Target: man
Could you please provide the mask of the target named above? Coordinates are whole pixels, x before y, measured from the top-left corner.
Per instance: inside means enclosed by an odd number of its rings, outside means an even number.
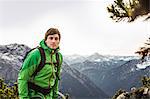
[[[33,77],[33,75],[38,67],[43,57],[42,56],[39,49],[37,48],[28,53],[27,56],[24,61],[21,69],[18,76],[18,84],[19,98],[22,99],[57,99],[58,97],[58,86],[60,74],[61,66],[63,60],[60,52],[58,52],[59,48],[59,45],[61,36],[59,31],[55,28],[51,28],[45,33],[45,37],[40,43],[40,47],[45,50],[43,51],[45,55],[45,63],[41,70],[39,70]],[[56,57],[60,58],[59,59],[59,66],[57,67],[55,63],[58,63],[58,59]],[[30,82],[32,83],[29,83]]]

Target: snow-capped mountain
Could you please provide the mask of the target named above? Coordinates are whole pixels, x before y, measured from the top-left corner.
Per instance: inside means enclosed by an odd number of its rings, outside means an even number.
[[[14,43],[16,44],[2,45],[0,45],[0,51],[1,55],[11,57],[9,58],[13,58],[9,60],[12,60],[17,59],[24,56],[26,52],[30,50],[31,49],[27,46],[22,44],[18,44]],[[19,57],[15,57],[15,56],[19,56]],[[14,57],[12,57],[13,54]]]
[[[74,64],[73,67],[81,65],[80,66],[80,72],[84,74],[90,78],[93,82],[105,92],[107,92],[110,96],[114,95],[115,92],[121,88],[121,89],[130,90],[131,87],[135,86],[137,87],[141,85],[141,81],[140,80],[143,76],[147,76],[150,77],[150,65],[143,69],[139,69],[136,65],[140,63],[140,60],[139,60],[136,59],[125,62],[126,61],[120,61],[120,64],[117,66],[114,65],[118,65],[112,63],[110,67],[109,65],[102,62],[101,64],[93,62],[87,62],[79,64]],[[104,68],[105,67],[107,68]],[[108,68],[109,67],[111,68]]]
[[[12,82],[16,81],[17,75],[18,77],[18,72],[22,64],[22,60],[26,53],[26,52],[30,50],[30,48],[29,47],[22,44],[18,44],[14,43],[16,44],[2,45],[0,45],[0,77],[5,78],[6,82],[12,81]]]
[[[128,90],[133,86],[140,86],[141,83],[140,80],[143,75],[150,76],[150,72],[149,67],[150,66],[149,61],[142,63],[141,64],[140,57],[134,56],[119,56],[101,55],[97,53],[94,54],[90,56],[86,57],[85,56],[86,60],[83,62],[78,62],[70,65],[71,67],[76,69],[80,71],[83,74],[87,76],[98,86],[105,92],[108,92],[110,96],[114,94],[120,88]]]
[[[12,67],[16,69],[19,70],[20,66],[21,66],[23,57],[25,56],[26,52],[30,50],[30,48],[29,47],[22,44],[18,44],[14,43],[16,44],[2,45],[0,45],[0,59],[5,61],[5,62],[10,64],[14,66]]]
[[[85,71],[91,69],[100,70],[104,70],[113,68],[117,68],[116,67],[121,65],[130,60],[137,59],[140,57],[132,56],[116,56],[104,55],[100,55],[99,53],[95,53],[92,55],[88,56],[84,56],[84,60],[81,61],[73,61],[76,60],[76,58],[77,57],[72,56],[73,57],[74,57],[74,59],[70,58],[69,57],[71,64],[70,62],[70,66],[82,72],[83,71]],[[80,56],[78,56],[78,58],[77,58],[79,60],[80,58]]]
[[[88,61],[95,62],[102,62],[115,61],[113,62],[122,61],[128,61],[134,59],[139,59],[139,57],[135,56],[123,56],[109,55],[102,55],[98,53],[94,53],[94,54],[88,56],[86,55],[87,56],[76,55],[78,54],[74,55],[66,55],[65,54],[64,59],[68,64],[72,65],[71,64],[81,63],[88,60]]]
[[[71,95],[72,99],[81,99],[85,98],[86,99],[90,98],[95,99],[102,99],[105,97],[109,97],[99,88],[91,81],[86,76],[82,74],[78,71],[73,68],[72,68],[64,62],[62,67],[63,67],[62,75],[61,86],[60,88],[61,92],[68,93]],[[18,73],[22,63],[22,60],[27,51],[31,50],[30,49],[30,48],[26,46],[21,44],[22,45],[16,44],[9,44],[11,45],[6,45],[0,46],[0,77],[4,78],[6,81],[7,82],[15,82],[17,79]]]
[[[84,56],[79,55],[75,54],[76,55],[67,55],[63,56],[64,59],[67,63],[68,64],[70,65],[76,63],[81,63],[85,61],[86,59],[86,57]]]
[[[134,86],[138,86],[141,84],[140,81],[141,77],[145,75],[150,77],[150,62],[148,61],[141,64],[139,58],[134,56],[120,56],[100,55],[99,53],[95,53],[94,55],[88,56],[72,55],[74,56],[64,56],[64,61],[67,63],[63,63],[63,67],[61,88],[64,93],[66,92],[66,93],[70,92],[71,95],[79,96],[86,93],[84,93],[84,92],[88,93],[85,97],[89,96],[94,97],[94,96],[98,97],[100,97],[95,95],[100,94],[103,96],[102,94],[106,93],[110,96],[114,94],[120,88],[128,90],[132,87]],[[12,81],[16,81],[19,69],[20,69],[22,62],[22,60],[26,52],[30,50],[30,48],[22,44],[9,44],[11,45],[6,45],[0,46],[0,77],[1,77],[5,78],[7,82]],[[96,93],[95,94],[91,94],[90,90],[92,89],[92,93]],[[82,90],[83,92],[79,92]]]

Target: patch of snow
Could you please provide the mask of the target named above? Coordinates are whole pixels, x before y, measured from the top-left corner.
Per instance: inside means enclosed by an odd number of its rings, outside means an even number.
[[[120,60],[128,61],[130,60],[137,59],[141,59],[137,57],[126,57],[124,58],[120,58]]]
[[[8,56],[3,55],[1,58],[4,59],[11,61],[14,60],[14,59]]]
[[[145,69],[146,67],[150,66],[150,60],[136,65],[137,67],[137,68],[141,69]]]
[[[102,60],[100,59],[96,59],[95,62],[100,62]]]

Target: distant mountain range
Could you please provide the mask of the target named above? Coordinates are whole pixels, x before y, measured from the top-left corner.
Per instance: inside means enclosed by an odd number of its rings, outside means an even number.
[[[150,62],[145,62],[141,64],[140,62],[141,62],[140,58],[136,56],[118,56],[102,55],[98,54],[100,53],[96,53],[90,56],[82,56],[77,55],[73,58],[68,58],[74,56],[66,56],[65,60],[69,61],[71,67],[76,69],[80,72],[88,77],[92,81],[100,88],[106,93],[110,96],[114,95],[117,90],[122,89],[129,91],[131,87],[138,87],[142,85],[141,80],[142,76],[146,76],[150,77]],[[81,60],[80,59],[81,56]],[[78,58],[75,58],[76,57]],[[67,60],[68,59],[70,60]]]
[[[139,57],[133,56],[119,56],[101,55],[98,53],[94,53],[93,55],[89,56],[71,55],[73,56],[64,56],[64,60],[62,68],[62,79],[60,85],[60,91],[64,93],[69,93],[69,94],[72,98],[70,99],[101,99],[108,98],[108,96],[112,96],[115,92],[121,88],[121,89],[130,90],[131,87],[136,87],[141,86],[141,84],[140,80],[142,76],[150,76],[150,61],[149,64],[143,64],[145,65],[138,63],[140,62]],[[1,45],[0,48],[0,77],[1,77],[5,78],[6,82],[12,82],[16,81],[18,73],[20,69],[22,64],[22,60],[26,52],[30,50],[31,49],[27,46],[22,44],[12,44],[8,45]]]
[[[73,68],[72,68],[64,61],[63,65],[62,74],[62,79],[60,82],[60,91],[64,93],[68,93],[70,95],[71,99],[103,99],[108,97],[109,96],[105,93],[92,82],[89,78],[82,74],[77,70]],[[22,64],[22,60],[25,55],[26,52],[30,50],[30,48],[24,45],[20,44],[9,44],[11,45],[6,45],[0,46],[0,77],[4,78],[8,84],[8,82],[14,82],[17,80],[17,76]]]
[[[134,56],[122,56],[108,55],[100,55],[99,53],[95,53],[89,56],[83,56],[75,54],[76,55],[68,55],[64,56],[64,60],[70,65],[72,64],[85,62],[87,60],[93,62],[107,62],[111,61],[118,62],[118,60],[122,61],[126,61],[134,59],[138,59],[140,57]]]

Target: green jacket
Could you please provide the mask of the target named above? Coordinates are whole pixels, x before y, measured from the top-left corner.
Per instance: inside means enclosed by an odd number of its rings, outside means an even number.
[[[58,95],[58,88],[59,82],[58,78],[55,73],[56,71],[56,67],[52,64],[45,64],[45,65],[38,73],[34,78],[30,76],[34,73],[34,72],[39,64],[41,59],[41,57],[40,53],[38,49],[35,49],[29,53],[24,61],[21,69],[18,75],[18,86],[19,98],[22,99],[31,99],[33,97],[41,97],[41,99],[57,99]],[[55,63],[56,61],[56,53],[54,53],[54,51],[45,44],[44,40],[43,39],[40,43],[40,45],[44,50],[46,58],[46,63]],[[50,94],[44,96],[44,95],[31,89],[28,89],[28,81],[34,82],[37,85],[41,86],[43,88],[48,88],[50,86],[52,87]],[[58,74],[60,77],[61,65],[63,60],[62,57],[61,53],[57,52],[59,53],[60,65],[58,70]],[[56,82],[55,86],[54,85],[55,81]],[[57,50],[59,50],[58,48]]]

